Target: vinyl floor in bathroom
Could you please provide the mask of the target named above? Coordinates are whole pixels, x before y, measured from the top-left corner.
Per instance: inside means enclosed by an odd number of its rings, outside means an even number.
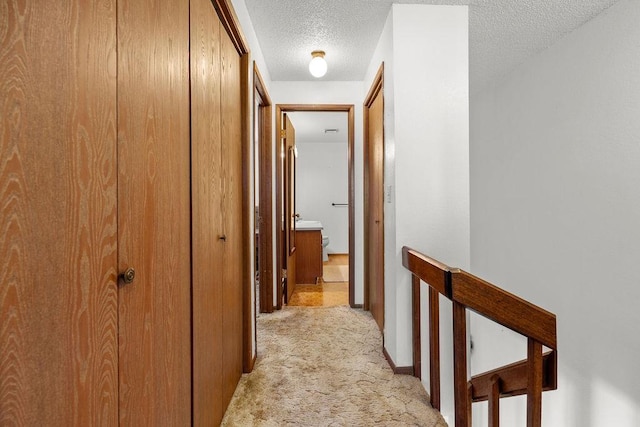
[[[289,302],[289,306],[332,306],[349,305],[349,297],[348,282],[335,282],[327,283],[321,278],[318,284],[299,284],[294,291]],[[348,255],[339,254],[341,255],[329,255],[329,261],[323,263],[324,266],[333,265],[348,265]]]

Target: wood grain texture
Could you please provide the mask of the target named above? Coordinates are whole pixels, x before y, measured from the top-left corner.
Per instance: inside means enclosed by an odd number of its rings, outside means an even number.
[[[260,277],[260,312],[267,313],[273,312],[274,307],[273,300],[273,244],[273,221],[272,212],[273,202],[272,198],[273,188],[272,176],[273,170],[272,154],[273,150],[272,127],[272,108],[271,101],[260,73],[254,62],[254,77],[255,95],[258,100],[258,110],[255,115],[258,122],[258,139],[257,143],[258,151],[256,155],[259,159],[259,187],[258,191],[259,197],[259,233],[261,237],[259,241]]]
[[[46,5],[33,1],[5,1],[0,4],[0,405],[0,425],[113,425],[117,422],[116,259],[116,162],[115,7],[111,0],[96,4],[78,1],[59,2]]]
[[[466,331],[466,311],[464,305],[454,301],[453,304],[453,330],[454,362],[454,386],[455,408],[455,427],[467,427],[471,426],[471,390],[468,389],[467,372],[467,354]]]
[[[364,187],[366,220],[365,227],[365,286],[368,290],[365,305],[369,308],[381,331],[384,329],[384,197],[384,105],[382,87],[382,66],[375,79],[365,105],[366,114],[365,163],[364,167],[365,171]]]
[[[489,389],[490,391],[488,399],[488,427],[499,427],[500,414],[499,407],[501,383],[500,377],[496,373],[489,379]]]
[[[439,292],[432,288],[429,288],[429,346],[430,368],[430,393],[431,405],[436,409],[440,410],[441,406],[441,379],[440,356],[440,327]]]
[[[276,226],[276,247],[277,269],[276,286],[280,295],[277,299],[276,308],[281,309],[283,275],[282,270],[286,265],[287,255],[285,246],[286,242],[283,219],[285,214],[284,201],[284,182],[286,178],[284,161],[286,150],[284,145],[285,140],[280,133],[283,128],[283,113],[299,111],[310,112],[344,112],[348,114],[349,135],[348,140],[350,153],[349,162],[349,182],[352,186],[354,169],[353,164],[354,126],[354,105],[350,104],[276,104],[275,122],[276,126],[276,141],[275,145],[276,157],[276,198],[275,217],[278,222]],[[354,281],[353,276],[355,269],[353,267],[354,257],[350,257],[349,266],[349,302],[352,308],[362,308],[362,305],[354,304]],[[350,225],[349,238],[354,239],[355,231],[354,218],[354,193],[350,187],[349,194],[349,217]],[[350,240],[350,253],[354,252],[353,240]],[[366,295],[367,290],[365,286],[365,304],[367,300]]]
[[[451,299],[451,271],[455,270],[436,260],[420,253],[410,248],[405,246],[402,251],[403,257],[403,266],[409,270],[432,288]]]
[[[355,260],[356,256],[355,241],[356,222],[355,211],[355,121],[355,113],[354,105],[350,105],[347,112],[348,116],[348,205],[349,243],[348,250],[350,255],[348,264],[349,272],[349,305],[353,308],[357,308],[355,302]]]
[[[551,313],[464,271],[452,272],[453,298],[470,309],[506,327],[527,337],[531,337],[552,349],[557,349],[556,334],[556,316]]]
[[[223,384],[223,364],[221,351],[223,344],[223,255],[226,243],[219,238],[225,234],[222,214],[224,208],[223,195],[221,115],[221,63],[220,40],[222,30],[217,16],[209,0],[191,0],[191,67],[192,179],[192,277],[193,391],[193,423],[197,426],[219,425],[224,413],[222,394]]]
[[[527,420],[527,427],[541,427],[542,411],[543,372],[542,344],[532,338],[528,338],[527,355]]]
[[[297,230],[296,233],[296,245],[297,249],[296,268],[296,282],[302,284],[315,284],[318,278],[323,276],[322,245],[322,235],[320,230],[306,231]]]
[[[189,4],[180,0],[160,1],[120,0],[118,4],[118,151],[119,267],[121,272],[128,267],[136,268],[136,278],[132,284],[121,286],[119,293],[120,422],[124,425],[187,425],[191,423],[191,302],[190,176],[189,63]]]
[[[473,402],[487,401],[491,390],[491,378],[496,374],[501,380],[500,393],[501,397],[506,397],[522,395],[527,393],[528,378],[527,369],[527,359],[480,374],[474,375],[470,381],[473,386]],[[557,388],[555,369],[555,350],[544,354],[542,359],[543,375],[543,391],[553,390]]]
[[[241,59],[233,42],[226,33],[221,32],[220,42],[221,50],[221,115],[222,165],[223,187],[222,191],[223,203],[223,225],[227,239],[224,245],[222,298],[223,308],[223,345],[222,349],[223,363],[223,384],[222,397],[224,410],[228,406],[242,373],[243,363],[243,274],[245,265],[243,261],[243,245],[245,238],[243,231],[243,132],[241,76]]]
[[[252,179],[252,153],[251,137],[252,131],[251,108],[250,65],[250,58],[248,53],[239,54],[240,82],[240,96],[241,100],[240,111],[241,143],[242,205],[242,257],[240,261],[243,274],[241,278],[241,291],[242,341],[241,345],[243,354],[242,367],[242,373],[251,373],[257,354],[257,336],[255,312],[256,303],[254,295],[255,289],[254,253],[251,246],[255,236],[255,225],[253,221],[254,205],[253,195],[250,189],[253,184]]]
[[[420,279],[416,276],[412,274],[412,326],[413,368],[414,376],[421,379],[422,378],[421,361],[421,307],[420,309],[421,295],[420,288],[421,284]]]
[[[284,194],[285,232],[285,246],[284,250],[286,262],[287,277],[286,300],[288,302],[295,289],[297,282],[297,276],[295,232],[295,211],[296,207],[295,198],[295,164],[296,162],[294,154],[295,146],[295,129],[285,112],[284,117],[284,128],[286,136],[284,140]]]

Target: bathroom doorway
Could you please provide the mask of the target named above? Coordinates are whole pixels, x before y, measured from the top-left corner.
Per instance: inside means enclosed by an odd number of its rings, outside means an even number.
[[[276,148],[276,217],[278,221],[276,233],[278,266],[277,279],[278,309],[285,303],[284,291],[288,283],[297,283],[299,291],[312,288],[306,286],[326,284],[329,288],[332,282],[345,283],[348,294],[348,305],[354,307],[354,168],[354,105],[276,105],[276,118],[277,139]],[[299,215],[294,231],[298,234],[296,243],[296,267],[286,265],[291,257],[285,256],[285,236],[290,232],[289,221],[284,221],[285,204],[283,194],[286,157],[285,151],[286,135],[283,131],[285,114],[290,119],[296,130],[296,210],[295,215]],[[324,234],[325,252],[331,253],[330,259],[324,258],[320,274],[314,272],[319,260],[317,249],[322,241],[319,230]],[[308,256],[303,244],[308,239],[314,251]],[[287,280],[287,272],[293,272],[302,280]],[[323,278],[329,269],[331,276],[327,281]],[[340,217],[346,221],[344,225],[340,225]]]

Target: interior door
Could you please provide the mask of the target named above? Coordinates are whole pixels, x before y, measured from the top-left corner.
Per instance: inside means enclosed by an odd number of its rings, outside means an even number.
[[[116,20],[115,1],[89,2],[73,0],[43,4],[37,0],[0,2],[0,426],[40,425],[116,425],[118,412],[117,297],[116,270],[117,252],[116,84],[115,80]]]
[[[224,232],[223,275],[222,313],[223,333],[223,405],[225,410],[232,397],[242,373],[243,349],[243,223],[243,175],[241,89],[241,58],[227,32],[221,27],[220,33],[221,61],[221,94],[222,106],[220,119],[222,147],[221,146],[223,186],[222,192],[223,204],[222,212]]]
[[[383,220],[384,196],[384,172],[383,168],[384,156],[383,107],[382,76],[380,72],[365,103],[365,130],[366,134],[365,149],[365,265],[365,281],[366,287],[365,308],[370,310],[380,329],[382,332],[384,325],[384,226]]]
[[[180,425],[191,424],[191,336],[190,159],[189,53],[189,3],[179,0],[119,0],[118,5],[118,260],[120,272],[135,269],[128,284],[121,280],[119,299],[120,422],[124,425]]]
[[[223,382],[223,362],[220,350],[223,345],[223,293],[222,280],[224,241],[222,182],[222,150],[220,113],[221,109],[221,91],[220,86],[221,64],[220,39],[222,29],[210,0],[191,0],[191,70],[192,148],[192,226],[193,288],[193,407],[194,425],[214,425],[220,422],[224,412],[222,396]]]
[[[194,425],[200,426],[219,425],[242,373],[242,353],[243,323],[242,296],[243,251],[242,240],[242,153],[240,57],[223,26],[210,0],[191,0],[191,38],[192,184],[193,318],[193,406]]]
[[[284,150],[285,155],[284,168],[284,192],[285,214],[285,258],[287,262],[286,268],[287,272],[286,302],[289,301],[296,285],[296,244],[295,239],[296,235],[295,196],[295,169],[296,165],[295,132],[294,126],[285,112],[283,121],[284,131]]]

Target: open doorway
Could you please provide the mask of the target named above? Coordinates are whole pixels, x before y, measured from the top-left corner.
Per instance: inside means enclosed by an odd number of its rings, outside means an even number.
[[[277,245],[277,308],[288,302],[297,284],[305,285],[324,283],[325,270],[331,270],[333,274],[329,281],[346,282],[349,306],[354,307],[354,179],[353,175],[354,127],[354,105],[276,105],[276,118],[277,139],[276,148],[276,216],[278,220],[276,237]],[[334,256],[324,258],[320,265],[321,271],[317,272],[318,261],[323,259],[321,243],[325,243],[324,252]],[[331,161],[334,170],[325,166]],[[344,124],[332,125],[328,123],[340,123],[339,116]],[[314,248],[310,252],[307,247]],[[323,172],[326,179],[322,179]]]
[[[253,121],[254,143],[253,151],[254,166],[254,193],[254,254],[254,269],[255,312],[266,313],[274,312],[273,273],[273,257],[272,184],[272,110],[271,101],[258,68],[254,61],[254,114]]]

